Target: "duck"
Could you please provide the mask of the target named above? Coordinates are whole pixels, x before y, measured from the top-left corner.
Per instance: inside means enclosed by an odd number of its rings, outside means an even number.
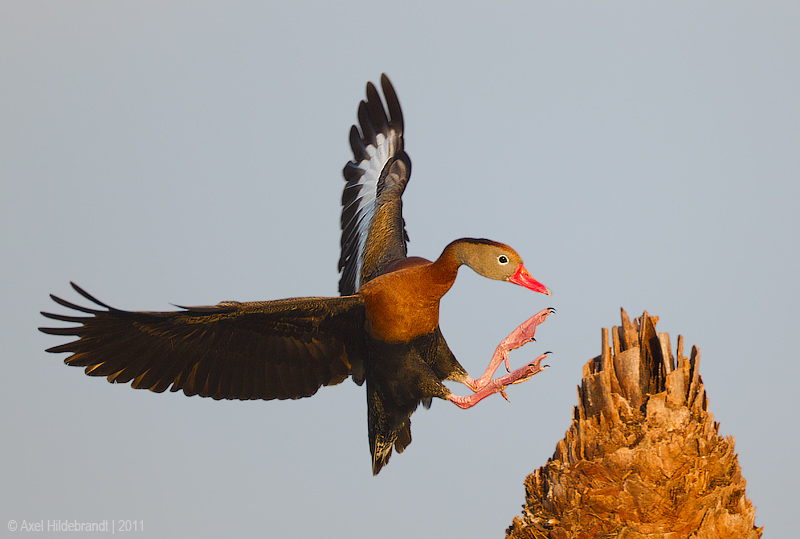
[[[39,327],[43,333],[76,339],[47,349],[50,353],[70,353],[64,361],[69,366],[83,367],[87,375],[159,393],[167,390],[216,399],[260,400],[297,399],[314,395],[320,387],[337,385],[349,377],[360,386],[366,383],[368,436],[374,476],[388,463],[393,450],[401,454],[411,442],[410,417],[420,404],[429,409],[433,398],[446,400],[465,410],[494,393],[507,398],[506,388],[529,379],[546,368],[541,362],[550,352],[511,372],[508,352],[534,340],[537,326],[556,310],[544,308],[509,334],[497,347],[483,375],[472,379],[447,345],[439,325],[440,301],[454,283],[460,267],[467,266],[485,278],[511,283],[550,296],[550,290],[531,276],[518,253],[508,245],[487,239],[459,238],[447,245],[435,261],[407,256],[408,235],[402,213],[402,195],[410,178],[411,162],[404,149],[402,110],[394,87],[385,73],[380,78],[384,101],[373,83],[368,83],[349,137],[353,158],[343,168],[345,183],[342,198],[339,296],[292,298],[251,302],[225,301],[209,306],[179,306],[174,311],[128,311],[109,306],[72,282],[73,290],[92,305],[86,307],[51,294],[52,301],[71,311],[67,314],[41,312],[45,318],[73,324],[67,327]],[[442,382],[451,381],[465,385],[472,393],[458,396]],[[508,374],[493,378],[502,364]]]

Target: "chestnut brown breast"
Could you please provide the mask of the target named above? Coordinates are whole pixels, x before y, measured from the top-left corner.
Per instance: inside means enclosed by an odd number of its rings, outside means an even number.
[[[385,342],[393,343],[408,342],[417,337],[433,332],[439,324],[439,303],[441,298],[451,287],[455,279],[457,267],[453,272],[443,272],[432,263],[423,259],[416,258],[409,262],[407,267],[377,277],[362,286],[358,293],[364,298],[369,330],[373,336]]]

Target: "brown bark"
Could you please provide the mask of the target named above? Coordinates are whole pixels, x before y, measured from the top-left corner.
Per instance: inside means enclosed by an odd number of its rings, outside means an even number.
[[[608,330],[603,328],[602,353],[584,366],[582,386],[578,388],[579,404],[574,409],[572,424],[550,460],[525,479],[526,501],[522,513],[507,530],[507,539],[619,538],[753,538],[761,537],[762,529],[754,526],[755,509],[745,495],[745,480],[741,475],[732,436],[721,438],[708,406],[705,390],[699,372],[699,350],[693,346],[689,359],[683,356],[683,339],[679,335],[674,358],[667,333],[656,333],[657,318],[645,314],[631,323],[623,309],[621,326],[612,328],[610,343]]]

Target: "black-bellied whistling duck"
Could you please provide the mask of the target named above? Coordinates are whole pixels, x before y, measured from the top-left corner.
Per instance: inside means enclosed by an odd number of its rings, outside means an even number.
[[[505,394],[506,386],[524,381],[542,370],[543,355],[529,364],[492,381],[492,376],[502,363],[509,370],[508,352],[534,339],[535,328],[554,310],[544,309],[517,328],[498,347],[484,374],[477,379],[470,378],[451,352],[439,329],[439,301],[452,285],[462,264],[486,277],[510,282],[547,295],[550,291],[528,274],[519,255],[509,246],[488,240],[463,238],[450,243],[435,262],[407,255],[401,197],[409,178],[411,163],[403,148],[403,121],[399,102],[389,79],[383,74],[381,82],[388,109],[388,115],[374,85],[367,84],[367,99],[358,106],[359,129],[353,125],[349,136],[355,159],[344,167],[346,186],[343,193],[340,297],[309,297],[245,303],[226,301],[214,306],[188,307],[169,312],[130,312],[107,306],[74,284],[75,291],[101,308],[80,306],[51,295],[56,303],[89,316],[42,313],[47,318],[79,324],[75,327],[39,329],[47,334],[76,336],[78,340],[50,348],[48,352],[72,352],[65,364],[85,367],[86,374],[158,392],[182,390],[187,396],[196,395],[218,399],[294,399],[313,395],[321,386],[338,384],[350,375],[359,385],[367,381],[368,429],[374,475],[388,462],[393,447],[400,453],[410,442],[410,416],[421,402],[427,407],[435,396],[467,409],[492,393]],[[475,393],[458,397],[442,384],[443,379],[462,382]]]

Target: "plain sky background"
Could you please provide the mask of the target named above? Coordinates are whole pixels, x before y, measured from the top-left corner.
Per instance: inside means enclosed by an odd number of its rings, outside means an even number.
[[[378,2],[20,1],[0,1],[0,219],[2,226],[2,457],[0,461],[0,536],[9,521],[131,519],[145,522],[143,537],[501,537],[524,502],[523,478],[548,460],[569,426],[583,363],[600,353],[601,328],[618,324],[620,306],[636,317],[645,309],[660,317],[658,328],[699,347],[710,408],[724,436],[733,436],[750,497],[769,538],[796,534],[798,421],[800,129],[800,6],[795,2],[546,3],[534,2]],[[559,310],[538,330],[538,342],[510,354],[514,368],[551,349],[550,369],[528,382],[465,412],[441,400],[413,415],[413,444],[376,477],[371,476],[364,389],[348,381],[305,400],[283,402],[225,402],[140,391],[89,377],[42,350],[65,340],[39,333],[40,310],[65,311],[47,298],[50,292],[75,301],[70,279],[120,309],[167,310],[171,303],[192,305],[336,293],[342,165],[351,158],[347,137],[367,80],[375,81],[387,71],[403,105],[413,176],[404,198],[411,254],[434,259],[448,242],[462,236],[490,237],[516,247],[534,276],[554,291],[550,298],[464,271],[442,304],[441,325],[451,347],[471,374],[481,374],[497,343],[524,319],[550,304]]]

